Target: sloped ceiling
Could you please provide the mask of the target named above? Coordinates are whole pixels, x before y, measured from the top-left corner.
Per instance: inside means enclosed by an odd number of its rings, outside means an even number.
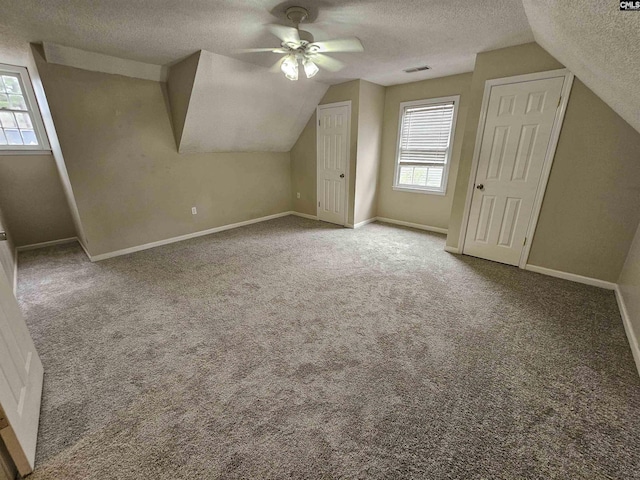
[[[0,18],[0,31],[19,32],[26,42],[50,42],[156,65],[171,65],[202,49],[206,51],[211,64],[222,64],[236,75],[234,80],[222,70],[210,67],[221,78],[202,77],[193,93],[198,100],[188,112],[188,126],[182,134],[185,150],[238,149],[238,143],[229,144],[227,136],[214,130],[223,126],[219,118],[210,114],[219,106],[231,104],[215,90],[222,85],[240,85],[261,92],[263,96],[234,94],[237,102],[230,114],[244,119],[247,125],[258,123],[258,138],[247,149],[283,150],[292,142],[290,137],[297,133],[299,117],[310,114],[312,110],[305,102],[315,99],[320,88],[305,79],[294,82],[285,81],[279,73],[268,74],[266,69],[252,71],[253,65],[268,67],[278,58],[272,54],[240,54],[237,49],[278,45],[279,41],[264,26],[270,23],[287,24],[284,13],[287,6],[300,5],[311,10],[311,23],[302,25],[319,40],[351,36],[360,37],[366,50],[361,54],[334,54],[348,65],[342,71],[333,73],[323,71],[313,79],[331,85],[360,77],[385,86],[472,71],[476,53],[535,40],[567,67],[636,129],[640,130],[640,90],[636,84],[640,75],[640,12],[619,12],[618,2],[597,0],[394,0],[194,0],[187,2],[171,0],[117,0],[89,2],[85,0],[11,0],[3,2]],[[276,119],[293,118],[283,130],[269,123],[267,114]],[[405,74],[402,69],[428,64],[432,70],[413,74]],[[254,85],[240,73],[250,71],[259,81]]]
[[[312,81],[292,82],[280,75],[273,75],[268,69],[231,58],[204,51],[198,54],[197,70],[191,86],[188,81],[184,88],[191,89],[179,143],[179,152],[273,151],[280,152],[289,152],[327,89],[328,85]],[[168,88],[172,104],[180,87],[172,84],[174,76],[170,70]],[[174,114],[174,128],[178,116]],[[185,61],[192,62],[192,56]],[[180,63],[173,68],[181,68]]]
[[[303,25],[318,40],[355,36],[362,40],[366,51],[362,54],[335,54],[348,65],[344,70],[334,73],[323,71],[316,77],[318,81],[333,84],[360,78],[384,85],[402,83],[472,71],[476,53],[532,41],[533,37],[521,2],[517,0],[203,0],[110,0],[98,1],[76,0],[8,0],[1,3],[0,23],[21,31],[29,42],[48,42],[157,65],[171,64],[201,49],[267,67],[275,62],[274,54],[237,54],[239,48],[279,46],[280,41],[268,32],[264,25],[271,23],[288,24],[283,14],[287,6],[300,5],[310,9],[312,23]],[[402,69],[429,64],[433,70],[407,75]]]
[[[58,48],[76,61],[92,59],[85,53],[72,48],[148,64],[136,66],[135,70],[178,64],[195,52],[202,51],[192,87],[172,89],[179,99],[177,108],[172,108],[177,144],[180,152],[243,151],[289,151],[328,86],[359,78],[383,85],[402,83],[472,71],[477,52],[533,41],[522,3],[515,0],[192,0],[185,2],[170,0],[116,0],[102,1],[68,0],[9,0],[3,2],[0,14],[0,32],[8,25],[28,42],[62,45],[73,49]],[[272,73],[268,70],[279,58],[271,53],[238,53],[242,48],[279,46],[281,41],[269,32],[266,25],[272,23],[288,25],[284,10],[291,5],[305,6],[310,12],[310,22],[301,25],[319,40],[357,36],[365,46],[365,53],[332,54],[347,65],[343,70],[334,73],[323,70],[312,80],[302,78],[296,82],[287,81],[280,72]],[[403,69],[427,64],[433,69],[413,74],[404,73]],[[104,65],[107,58],[103,56],[93,64]],[[123,63],[110,59],[107,63],[117,66]]]
[[[640,11],[619,11],[619,2],[596,0],[523,0],[526,13],[537,42],[568,68],[595,93],[632,126],[640,132]]]

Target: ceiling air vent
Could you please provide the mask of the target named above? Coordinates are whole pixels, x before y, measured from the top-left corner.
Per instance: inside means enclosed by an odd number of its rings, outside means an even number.
[[[429,66],[426,65],[422,66],[405,69],[404,72],[409,73],[413,73],[421,71],[429,70],[430,68]]]

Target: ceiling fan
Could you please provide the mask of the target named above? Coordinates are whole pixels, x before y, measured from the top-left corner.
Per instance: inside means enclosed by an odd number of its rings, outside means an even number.
[[[294,6],[286,10],[286,16],[296,27],[290,27],[274,24],[268,25],[269,30],[282,41],[280,48],[256,48],[240,50],[245,53],[256,52],[270,52],[284,55],[271,69],[273,70],[281,70],[290,81],[298,80],[299,63],[301,63],[307,78],[315,76],[319,72],[319,67],[333,72],[344,68],[344,63],[325,54],[327,52],[362,52],[364,49],[360,40],[354,37],[350,38],[315,42],[312,33],[299,29],[299,24],[309,18],[309,13],[305,8]]]

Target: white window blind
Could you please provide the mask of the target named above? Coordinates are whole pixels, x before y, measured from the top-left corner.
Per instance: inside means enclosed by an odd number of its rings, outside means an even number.
[[[27,72],[25,68],[5,65],[0,65],[0,151],[45,150],[49,148],[41,119]]]
[[[452,100],[436,103],[432,101],[418,102],[409,102],[401,106],[401,123],[399,131],[399,137],[396,178],[395,187],[438,192],[444,192],[449,159],[449,155],[456,102]]]

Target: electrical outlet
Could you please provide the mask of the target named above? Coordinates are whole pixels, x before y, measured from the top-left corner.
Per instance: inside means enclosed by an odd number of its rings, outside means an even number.
[[[194,205],[194,207],[192,207],[191,211],[192,215],[196,215],[197,213],[197,209]]]
[[[297,192],[297,199],[300,199],[300,192]]]

